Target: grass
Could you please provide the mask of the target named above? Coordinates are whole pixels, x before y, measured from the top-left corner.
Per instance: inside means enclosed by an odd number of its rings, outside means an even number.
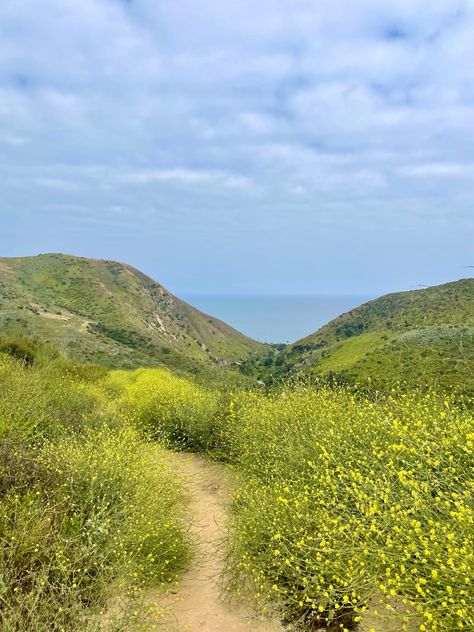
[[[408,384],[430,384],[436,387],[439,391],[461,393],[470,397],[474,396],[474,373],[471,369],[474,365],[474,327],[447,325],[409,331],[390,339],[385,345],[373,348],[363,357],[356,359],[352,365],[342,372],[351,381],[365,381],[369,378],[382,386],[402,381]]]
[[[128,374],[110,375],[125,410],[148,432],[175,447],[207,452],[235,463],[241,483],[233,504],[233,521],[228,544],[228,574],[233,591],[249,585],[262,606],[274,601],[281,608],[287,621],[308,629],[327,628],[344,631],[371,620],[371,629],[423,630],[452,632],[457,629],[470,629],[474,624],[474,611],[471,598],[474,579],[474,424],[471,414],[449,396],[397,387],[387,394],[373,392],[367,397],[345,389],[297,385],[268,393],[253,391],[215,392],[166,373],[147,370]]]
[[[331,352],[319,362],[316,369],[318,373],[326,373],[330,371],[339,372],[351,368],[360,360],[369,353],[373,352],[374,350],[384,346],[389,336],[383,332],[373,332],[362,334],[356,337],[347,339],[338,344]]]
[[[257,598],[282,604],[289,620],[304,622],[307,627],[332,625],[334,629],[347,629],[365,617],[368,607],[382,629],[386,618],[395,619],[401,631],[415,621],[419,630],[442,630],[469,629],[474,623],[474,610],[471,598],[474,579],[474,425],[471,415],[456,408],[452,401],[433,394],[395,392],[376,401],[358,398],[344,390],[300,388],[268,396],[256,395],[242,402],[233,435],[234,451],[244,481],[234,502],[234,523],[230,544],[229,571],[235,587],[250,581]]]
[[[105,383],[109,392],[119,394],[121,410],[147,438],[155,440],[168,447],[175,449],[211,453],[220,450],[222,442],[220,421],[226,395],[222,391],[203,386],[184,378],[176,376],[164,369],[140,369],[133,372],[112,372]]]
[[[81,632],[102,629],[120,630],[137,617],[132,613],[142,611],[134,606],[147,586],[165,585],[174,580],[188,561],[189,549],[183,519],[183,499],[180,484],[168,463],[167,455],[158,446],[145,443],[137,430],[120,416],[99,385],[103,376],[94,369],[80,369],[63,362],[42,364],[38,357],[32,366],[0,353],[0,627],[7,632],[22,630],[43,631],[64,630]],[[116,595],[120,595],[122,607],[109,616],[110,605]]]

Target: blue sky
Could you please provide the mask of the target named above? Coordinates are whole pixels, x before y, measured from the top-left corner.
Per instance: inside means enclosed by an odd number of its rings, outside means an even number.
[[[474,0],[226,0],[3,0],[0,6],[0,253],[6,257],[52,251],[128,261],[155,277],[175,292],[375,294],[467,277],[474,256]]]

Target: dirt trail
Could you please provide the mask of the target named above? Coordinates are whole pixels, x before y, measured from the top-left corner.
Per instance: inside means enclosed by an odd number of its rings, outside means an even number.
[[[185,454],[178,454],[173,456],[177,468],[182,472],[191,498],[191,510],[193,514],[193,535],[196,542],[197,549],[191,570],[183,576],[169,606],[170,614],[166,626],[171,630],[199,632],[281,632],[282,628],[279,623],[258,617],[250,611],[249,607],[240,603],[230,603],[223,598],[221,589],[222,571],[221,552],[219,548],[226,519],[225,507],[228,485],[228,474],[224,468],[195,455]]]

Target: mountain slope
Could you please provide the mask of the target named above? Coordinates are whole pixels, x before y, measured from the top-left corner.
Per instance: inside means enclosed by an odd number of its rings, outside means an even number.
[[[149,277],[128,265],[112,261],[89,259],[60,254],[47,254],[34,257],[0,258],[0,332],[4,334],[35,335],[57,344],[65,355],[80,362],[93,362],[115,367],[153,366],[161,364],[184,370],[199,370],[204,366],[236,364],[262,348],[261,344],[241,334],[221,321],[201,312],[172,295],[162,286]]]
[[[352,381],[363,381],[370,377],[373,381],[385,384],[401,380],[414,384],[434,383],[446,388],[458,388],[474,394],[474,279],[464,279],[459,281],[420,290],[390,294],[369,302],[338,317],[314,333],[278,352],[266,355],[262,376],[277,378],[302,371],[319,375],[338,374]]]

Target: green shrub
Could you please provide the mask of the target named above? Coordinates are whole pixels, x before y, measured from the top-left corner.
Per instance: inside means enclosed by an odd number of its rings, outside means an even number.
[[[106,383],[109,391],[120,395],[121,408],[138,426],[148,438],[156,439],[167,446],[205,451],[211,450],[217,446],[219,429],[216,424],[219,400],[216,392],[194,383],[184,378],[180,378],[163,369],[141,369],[131,372],[113,372]]]
[[[10,339],[0,338],[0,352],[7,354],[14,358],[23,362],[27,365],[33,364],[36,354],[36,350],[33,343],[25,339]]]
[[[107,627],[120,629],[135,602],[148,586],[162,585],[174,580],[187,562],[189,550],[182,514],[183,500],[180,484],[163,451],[155,445],[144,443],[137,431],[115,415],[113,405],[95,384],[74,381],[56,369],[29,368],[4,356],[0,360],[0,599],[0,628],[7,632],[64,630],[81,632]],[[116,613],[109,603],[117,595],[121,604]]]
[[[5,354],[10,356],[28,366],[30,366],[38,360],[44,358],[50,361],[59,357],[58,350],[53,345],[34,337],[30,338],[19,335],[17,336],[8,336],[0,335],[0,354]]]
[[[0,354],[0,437],[7,436],[32,440],[42,438],[67,431],[76,431],[80,429],[87,418],[94,414],[101,416],[99,401],[100,393],[52,367],[35,367],[27,368],[10,357]]]
[[[442,630],[471,629],[474,625],[472,594],[474,579],[474,425],[471,416],[455,408],[451,399],[443,399],[431,393],[395,393],[376,402],[359,398],[341,388],[314,390],[300,386],[293,391],[282,391],[267,397],[250,393],[239,407],[238,418],[228,433],[244,481],[234,501],[234,518],[229,545],[229,572],[235,587],[250,580],[259,599],[278,601],[290,619],[304,621],[308,627],[330,623],[343,630],[364,617],[369,605],[378,618],[396,618],[401,631],[413,620],[420,630]]]

